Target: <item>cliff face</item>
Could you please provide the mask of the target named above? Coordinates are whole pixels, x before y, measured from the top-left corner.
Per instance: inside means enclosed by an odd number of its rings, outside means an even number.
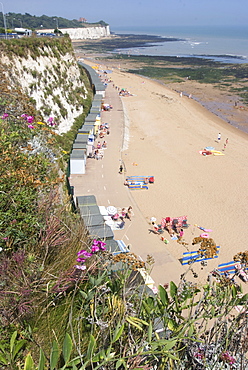
[[[98,27],[100,26],[96,27],[78,28],[64,28],[58,29],[64,34],[68,34],[71,39],[71,40],[90,39],[97,39],[110,36],[110,28],[111,27],[107,26]],[[37,32],[46,33],[46,32],[50,33],[54,33],[54,29],[39,29],[41,30],[37,30]]]
[[[110,30],[109,26],[104,26],[106,27],[95,27],[83,28],[79,28],[63,29],[61,30],[63,34],[67,33],[70,37],[72,40],[87,39],[97,39],[102,37],[106,37],[110,35]]]
[[[84,112],[84,102],[88,95],[88,92],[84,83],[87,79],[79,68],[69,39],[65,38],[55,39],[36,39],[27,38],[19,40],[0,43],[0,68],[7,82],[8,89],[18,89],[30,98],[38,111],[45,122],[52,117],[56,123],[56,129],[58,133],[65,133],[70,129],[76,117]]]

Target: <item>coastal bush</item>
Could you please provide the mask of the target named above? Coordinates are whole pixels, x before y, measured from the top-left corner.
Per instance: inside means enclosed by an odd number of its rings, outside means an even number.
[[[42,188],[50,187],[51,181],[58,176],[51,166],[51,156],[49,150],[42,149],[42,142],[50,137],[47,131],[45,135],[42,126],[34,122],[34,116],[23,115],[23,118],[18,119],[5,114],[1,121],[0,142],[1,164],[0,188],[1,196],[0,217],[1,221],[0,228],[0,247],[9,251],[15,250],[20,246],[24,247],[27,243],[29,246],[34,244],[42,224],[42,221],[37,213],[38,198]]]
[[[4,112],[0,121],[1,130],[0,135],[1,170],[0,189],[0,269],[1,276],[0,305],[2,334],[7,337],[12,327],[18,328],[18,337],[21,333],[20,328],[25,329],[27,321],[32,320],[45,298],[46,285],[51,279],[51,274],[59,279],[66,269],[71,268],[75,262],[75,254],[87,238],[82,220],[71,213],[71,199],[64,199],[62,188],[64,182],[63,177],[58,176],[59,169],[55,157],[61,150],[57,144],[54,133],[45,123],[36,121],[34,117],[24,114],[19,118]],[[0,347],[0,362],[2,366],[8,365],[4,358]],[[72,249],[76,249],[66,257],[64,252]],[[75,237],[77,221],[79,233]],[[6,109],[5,105],[7,101],[2,100],[2,106]]]
[[[239,368],[244,370],[247,366],[246,351],[247,320],[245,313],[238,313],[233,310],[237,306],[242,307],[244,312],[247,308],[247,295],[240,294],[238,287],[215,282],[209,283],[200,288],[183,279],[177,287],[172,281],[168,287],[159,286],[157,295],[140,283],[132,264],[129,264],[130,258],[129,254],[122,258],[122,269],[111,273],[111,267],[116,260],[104,250],[92,253],[90,245],[80,252],[85,268],[76,276],[73,289],[69,290],[68,282],[61,285],[62,291],[66,287],[67,293],[48,298],[46,316],[49,317],[51,354],[56,349],[58,353],[54,369],[68,369],[75,364],[77,369],[94,368],[116,369],[121,368],[150,368],[187,370],[204,369],[214,370]],[[35,336],[37,342],[39,335],[45,335],[41,326]],[[48,362],[50,349],[46,347],[44,351]],[[49,299],[53,299],[54,305],[49,305]],[[58,318],[63,325],[56,326]],[[40,315],[43,329],[45,323]]]
[[[92,92],[85,73],[81,68],[81,77],[85,82],[90,92],[82,91],[76,90],[77,99],[76,104],[84,103],[85,111],[75,122],[69,133],[60,136],[55,133],[56,125],[56,117],[50,117],[45,123],[40,113],[35,110],[32,100],[19,89],[9,89],[7,80],[2,67],[0,73],[1,82],[0,105],[0,143],[1,163],[0,194],[0,271],[1,275],[0,290],[0,320],[1,324],[0,361],[0,367],[8,369],[21,369],[22,348],[27,347],[32,348],[32,337],[38,328],[32,323],[39,323],[39,317],[43,312],[48,313],[51,305],[57,300],[64,288],[67,294],[66,284],[75,280],[71,273],[74,269],[76,253],[89,242],[82,219],[78,215],[73,213],[73,202],[66,187],[63,175],[74,138],[90,108],[92,97]],[[22,42],[10,44],[10,55],[28,54],[29,43]],[[43,322],[45,335],[38,335],[45,349],[49,344],[50,327],[46,317]],[[13,364],[5,359],[11,359],[13,347],[17,361]],[[58,319],[56,325],[64,336],[65,330]],[[31,48],[32,57],[36,58],[41,53]],[[44,110],[49,117],[49,108],[44,99]],[[62,42],[62,50],[67,53],[66,44]],[[45,50],[48,41],[39,44]],[[0,42],[3,51],[9,45]],[[65,313],[63,304],[60,312],[62,317]],[[26,341],[24,347],[20,346],[24,337]],[[41,77],[33,70],[34,78]],[[15,330],[17,334],[12,340],[12,335]],[[7,346],[11,342],[12,350]]]

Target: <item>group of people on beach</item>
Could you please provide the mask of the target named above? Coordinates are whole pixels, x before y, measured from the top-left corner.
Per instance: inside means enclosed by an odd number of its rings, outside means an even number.
[[[180,224],[177,219],[171,220],[171,218],[170,217],[166,217],[164,226],[160,225],[157,225],[154,220],[151,223],[153,227],[153,232],[156,234],[162,234],[164,231],[165,230],[169,233],[170,237],[172,237],[176,236],[178,240],[181,240],[183,238],[184,234],[184,228],[187,227],[188,227],[187,222],[187,220],[185,220],[185,223],[182,223]]]
[[[126,209],[125,207],[121,209],[120,213],[117,213],[112,216],[112,218],[114,221],[118,221],[119,219],[123,222],[125,223],[125,221],[127,218],[130,222],[133,215],[133,213],[132,206],[130,206]]]
[[[107,141],[105,140],[104,139],[102,143],[99,139],[98,141],[92,148],[92,153],[91,157],[96,159],[98,160],[103,158],[103,150],[101,149],[106,149],[107,147]],[[105,136],[110,134],[109,127],[108,123],[107,123],[100,125],[100,127],[98,137],[100,139],[103,139]]]
[[[229,141],[229,140],[227,137],[224,144],[223,152],[225,150],[227,145]],[[220,143],[221,139],[222,135],[221,137],[221,133],[218,133],[217,142]]]

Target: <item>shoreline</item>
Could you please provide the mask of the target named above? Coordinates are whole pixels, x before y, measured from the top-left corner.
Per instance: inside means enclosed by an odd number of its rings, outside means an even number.
[[[242,86],[245,92],[246,85],[248,90],[248,82],[234,82],[227,88],[223,82],[219,87],[216,83],[203,83],[193,79],[189,79],[180,77],[180,81],[171,81],[165,77],[157,77],[145,76],[139,73],[135,73],[135,69],[139,69],[145,67],[148,62],[142,55],[128,58],[127,56],[116,58],[116,54],[112,54],[108,51],[104,53],[101,51],[98,53],[91,48],[92,42],[82,43],[77,41],[73,42],[76,53],[78,57],[84,58],[90,62],[92,62],[96,65],[106,65],[106,69],[117,69],[124,72],[132,71],[136,75],[153,80],[178,93],[182,91],[184,95],[191,95],[193,99],[221,119],[226,121],[230,126],[247,134],[248,132],[248,106],[239,95],[235,94]],[[155,62],[158,68],[174,68],[175,72],[183,68],[200,68],[203,66],[207,68],[218,68],[220,63],[192,57],[188,58],[166,57],[160,57],[152,56],[150,60]],[[87,45],[88,50],[78,48],[83,45]],[[228,68],[239,68],[232,64]],[[231,86],[233,90],[230,92]]]
[[[229,127],[231,132],[233,130],[239,134],[239,133],[245,137],[247,137],[248,133],[248,125],[242,129],[238,124],[239,118],[238,121],[233,121],[232,123],[222,114],[220,114],[210,107],[209,108],[208,103],[205,103],[200,99],[193,95],[192,94],[192,85],[187,88],[187,86],[185,91],[178,88],[182,86],[183,85],[175,84],[176,83],[167,84],[159,80],[155,79],[145,76],[138,75],[136,76],[141,76],[142,78],[150,80],[158,83],[165,87],[165,88],[175,92],[178,94],[183,93],[183,97],[188,98],[189,98],[190,94],[192,95],[191,100],[198,104],[205,110],[206,110],[212,114],[214,114],[220,121],[220,125],[229,125],[226,127]],[[238,108],[234,110],[233,108],[234,108],[233,104],[229,104],[229,109],[232,109],[232,114],[235,113],[239,114],[240,112],[237,111]],[[230,101],[238,101],[238,96],[233,95],[232,97],[231,97],[226,98]],[[242,115],[246,115],[248,120],[248,108],[244,107],[244,111]],[[199,90],[199,87],[196,87],[197,90]]]
[[[223,117],[222,117],[206,106],[203,103],[199,98],[199,100],[192,96],[191,101],[198,105],[198,109],[203,111],[207,115],[206,111],[210,113],[210,115],[215,115],[219,125],[232,133],[239,135],[244,138],[248,140],[248,128],[247,126],[247,131],[244,131],[238,127],[231,124],[228,120]],[[170,86],[169,86],[162,82],[158,80],[154,79],[144,76],[136,75],[149,80],[150,80],[162,85],[163,86],[167,89],[178,94],[179,94],[181,90],[177,90],[175,85],[174,84],[170,84]],[[188,89],[187,91],[183,91],[183,98],[187,99],[190,94]]]

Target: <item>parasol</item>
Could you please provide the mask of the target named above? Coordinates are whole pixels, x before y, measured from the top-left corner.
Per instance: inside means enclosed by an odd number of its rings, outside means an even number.
[[[108,206],[107,209],[108,215],[113,216],[111,215],[115,215],[117,212],[117,208],[113,206]]]

